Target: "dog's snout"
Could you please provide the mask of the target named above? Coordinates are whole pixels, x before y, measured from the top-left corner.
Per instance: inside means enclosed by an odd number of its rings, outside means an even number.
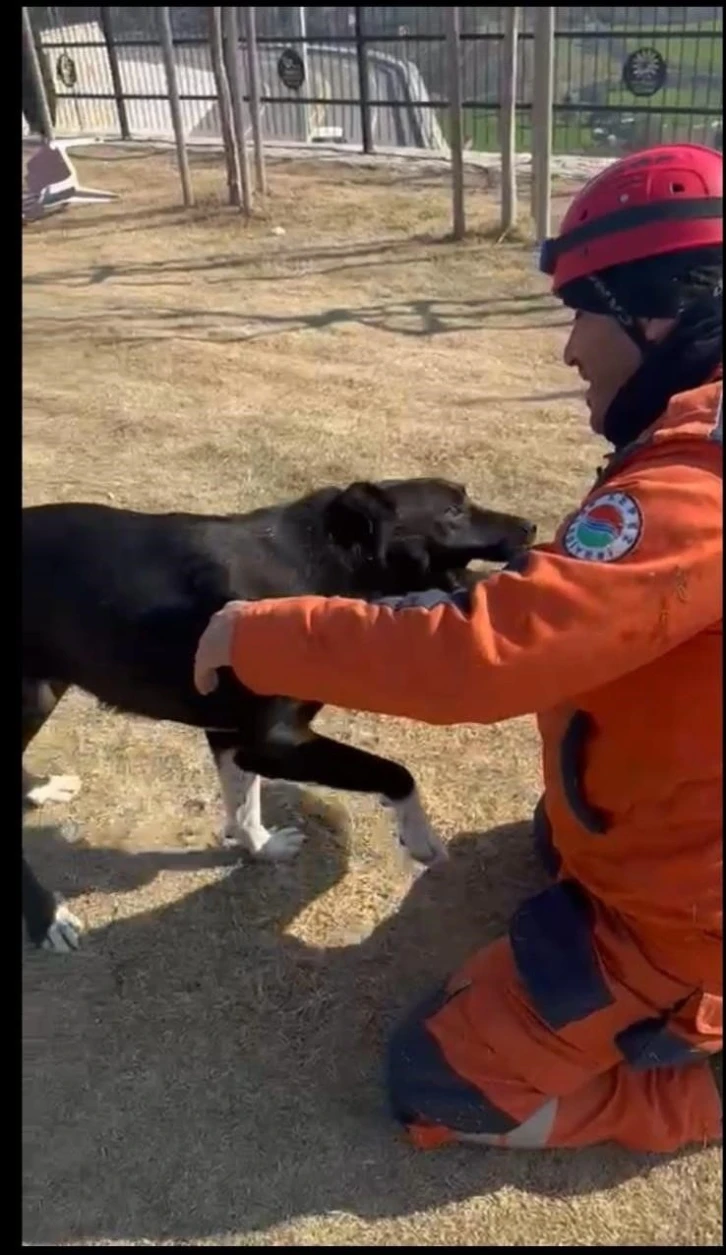
[[[537,525],[529,520],[522,520],[522,532],[525,545],[532,545],[536,539],[537,533]]]

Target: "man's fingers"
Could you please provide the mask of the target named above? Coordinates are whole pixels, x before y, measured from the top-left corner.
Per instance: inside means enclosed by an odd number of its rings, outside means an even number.
[[[217,689],[218,684],[217,668],[230,665],[230,651],[233,620],[229,610],[231,606],[238,610],[244,603],[229,603],[226,607],[212,617],[198,644],[194,665],[194,681],[196,689],[204,696]]]
[[[218,677],[215,669],[210,668],[203,664],[196,664],[194,671],[194,681],[196,689],[203,695],[207,695],[215,689],[218,685]]]

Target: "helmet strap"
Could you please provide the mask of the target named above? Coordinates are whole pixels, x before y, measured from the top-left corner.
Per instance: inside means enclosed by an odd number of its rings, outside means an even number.
[[[723,315],[720,301],[712,297],[705,297],[685,309],[669,333],[659,342],[649,342],[648,350],[638,368],[613,399],[604,418],[603,433],[606,439],[618,449],[634,441],[661,416],[673,396],[700,386],[722,373]]]

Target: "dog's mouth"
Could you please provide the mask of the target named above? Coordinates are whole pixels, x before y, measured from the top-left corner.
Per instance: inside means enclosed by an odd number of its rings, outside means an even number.
[[[508,563],[530,550],[535,542],[536,532],[532,532],[517,538],[504,538],[499,542],[463,552],[457,560],[457,566],[468,567],[472,561],[481,561],[495,564]]]

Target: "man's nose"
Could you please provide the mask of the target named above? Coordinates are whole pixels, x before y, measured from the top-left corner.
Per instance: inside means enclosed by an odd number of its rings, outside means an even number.
[[[575,326],[573,325],[565,345],[563,352],[563,359],[566,366],[574,368],[577,364],[577,359],[574,352],[573,343],[575,336]]]

